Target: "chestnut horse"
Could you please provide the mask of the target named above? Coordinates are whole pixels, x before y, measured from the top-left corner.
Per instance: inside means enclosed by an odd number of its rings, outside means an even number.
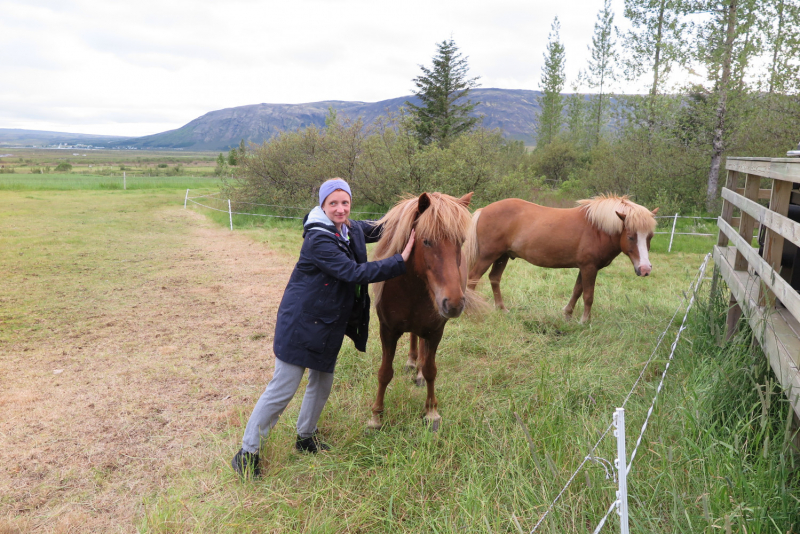
[[[472,219],[468,210],[472,192],[459,199],[440,193],[424,193],[420,196],[402,200],[379,221],[384,224],[383,234],[375,250],[375,259],[382,259],[402,251],[412,230],[416,230],[416,241],[406,265],[407,271],[404,275],[373,285],[379,322],[382,348],[382,361],[378,374],[379,387],[368,426],[375,429],[381,428],[385,391],[393,376],[393,362],[399,338],[407,331],[420,338],[419,354],[416,365],[428,386],[424,418],[434,432],[438,429],[441,418],[438,413],[434,385],[437,373],[435,355],[447,321],[460,315],[467,304],[466,289],[467,272],[466,262],[462,262],[462,248]]]
[[[584,308],[581,323],[590,321],[596,276],[599,270],[607,266],[622,252],[631,259],[637,276],[648,276],[652,269],[649,259],[650,241],[656,226],[655,215],[659,208],[652,211],[629,200],[627,196],[603,195],[578,201],[578,207],[566,209],[544,207],[518,199],[506,199],[492,204],[474,213],[465,250],[469,267],[469,288],[474,288],[481,276],[492,266],[489,276],[496,306],[507,312],[500,291],[500,280],[509,259],[522,258],[534,265],[551,268],[578,268],[579,272],[570,301],[563,310],[566,318],[570,319],[577,301],[583,294]]]

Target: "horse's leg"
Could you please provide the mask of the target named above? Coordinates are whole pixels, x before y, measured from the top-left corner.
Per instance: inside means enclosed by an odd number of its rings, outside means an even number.
[[[489,276],[494,297],[496,307],[507,312],[508,310],[504,304],[503,301],[500,289],[500,281],[509,259],[508,254],[504,254],[494,262],[491,270]]]
[[[415,334],[411,333],[410,335],[409,348],[409,354],[408,359],[405,365],[405,372],[413,371],[417,369],[418,352],[418,338]]]
[[[494,260],[479,255],[476,262],[470,270],[468,276],[468,288],[473,291],[480,279],[492,264]]]
[[[435,359],[436,352],[443,333],[443,328],[441,331],[433,333],[421,346],[421,353],[422,361],[420,365],[422,374],[427,384],[427,395],[425,405],[425,412],[424,419],[432,431],[438,431],[441,419],[437,409],[438,404],[435,395],[435,381],[437,373],[437,369]]]
[[[424,365],[427,357],[427,353],[425,351],[426,344],[427,344],[425,339],[419,338],[419,353],[416,365],[416,376],[414,380],[416,387],[422,387],[425,382],[424,377],[422,372],[422,368]]]
[[[594,290],[597,273],[597,269],[593,266],[582,269],[583,281],[583,290],[584,310],[580,323],[587,323],[590,319],[591,313],[591,309],[593,302]]]
[[[382,425],[381,417],[384,410],[384,398],[386,389],[393,376],[393,361],[395,354],[398,340],[400,336],[389,330],[390,329],[382,324],[380,326],[380,336],[382,347],[382,360],[380,368],[378,372],[378,390],[375,402],[372,407],[372,416],[367,425],[370,429],[380,429]]]
[[[580,270],[577,277],[577,278],[570,301],[563,309],[565,320],[571,320],[572,316],[575,306],[583,291],[582,278]]]

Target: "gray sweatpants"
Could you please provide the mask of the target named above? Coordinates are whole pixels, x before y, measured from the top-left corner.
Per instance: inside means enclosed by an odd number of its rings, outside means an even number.
[[[266,437],[296,393],[306,368],[284,362],[276,358],[273,376],[257,403],[248,421],[243,438],[242,449],[247,452],[258,453],[261,439]],[[317,429],[317,423],[331,391],[334,374],[309,369],[308,383],[302,403],[297,423],[297,432],[300,437],[310,437]]]

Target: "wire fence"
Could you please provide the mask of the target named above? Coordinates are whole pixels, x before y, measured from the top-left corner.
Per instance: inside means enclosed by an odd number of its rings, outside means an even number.
[[[608,476],[608,460],[593,457],[594,453],[613,427],[617,425],[618,431],[622,431],[622,436],[617,437],[622,439],[621,462],[619,456],[611,470],[617,469],[617,477],[620,482],[620,489],[617,494],[617,498],[613,501],[593,532],[598,534],[607,521],[609,516],[615,509],[619,512],[624,509],[624,517],[621,517],[622,532],[627,532],[627,496],[622,503],[621,497],[626,495],[626,490],[623,486],[622,482],[631,471],[633,463],[654,409],[656,401],[663,388],[668,371],[683,331],[687,328],[686,323],[690,311],[694,304],[698,288],[705,277],[705,273],[711,254],[705,256],[697,275],[689,287],[689,296],[684,291],[684,299],[676,309],[672,317],[666,327],[658,337],[656,345],[644,365],[639,375],[622,403],[622,407],[618,408],[614,418],[591,449],[571,475],[567,482],[531,530],[529,534],[534,534],[549,515],[584,466],[590,461],[600,460]],[[624,415],[624,409],[633,394],[645,375],[647,369],[653,361],[658,350],[663,340],[673,324],[676,317],[686,301],[688,301],[681,325],[671,346],[670,353],[659,383],[654,395],[632,452],[629,463],[624,461],[624,424],[620,427],[617,415],[621,411]]]
[[[254,213],[240,209],[235,210],[215,207],[197,201],[197,199],[207,199],[212,198],[221,202],[227,201],[218,197],[219,193],[189,197],[190,190],[186,190],[185,207],[190,203],[215,211],[228,212],[232,221],[232,215],[239,215],[303,220],[303,216],[298,216],[275,213]],[[672,221],[671,230],[653,232],[657,235],[671,235],[668,249],[670,253],[675,236],[695,236],[714,237],[718,233],[688,232],[676,231],[678,219],[701,220],[716,221],[717,217],[682,216],[677,213],[673,216],[655,216],[656,219],[664,221]],[[280,212],[299,212],[303,214],[310,212],[313,207],[292,206],[258,203],[226,199],[232,205],[254,206]],[[358,215],[372,215],[380,219],[386,212],[358,211],[352,211],[351,214]]]

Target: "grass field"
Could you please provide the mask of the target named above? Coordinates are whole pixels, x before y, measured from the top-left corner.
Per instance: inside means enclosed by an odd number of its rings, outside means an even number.
[[[301,243],[299,221],[235,216],[236,232],[227,231],[228,214],[197,208],[183,210],[183,191],[154,189],[126,191],[2,191],[0,219],[0,317],[0,405],[9,417],[0,423],[0,532],[486,532],[529,532],[612,419],[676,310],[685,306],[685,293],[713,239],[680,237],[670,253],[654,238],[651,277],[637,278],[628,258],[619,258],[599,275],[591,325],[563,321],[561,312],[576,277],[573,270],[545,270],[516,261],[509,264],[502,283],[510,313],[450,321],[437,358],[441,431],[433,435],[421,423],[424,395],[402,371],[402,344],[387,397],[386,427],[378,433],[365,428],[374,396],[380,351],[375,322],[367,353],[357,353],[348,341],[340,356],[334,389],[320,427],[333,452],[311,458],[292,451],[299,394],[262,448],[264,478],[241,484],[228,466],[251,410],[270,375],[273,313]],[[800,527],[797,453],[787,439],[788,406],[759,352],[752,349],[747,330],[727,344],[721,343],[725,301],[709,293],[705,282],[628,480],[633,532],[797,532]],[[599,465],[590,462],[578,475],[538,532],[591,532],[614,498],[614,485]],[[674,323],[626,407],[630,451],[651,401],[678,325]],[[607,436],[595,454],[613,461],[616,443]],[[619,530],[614,513],[603,532]],[[532,435],[530,444],[519,419]]]

